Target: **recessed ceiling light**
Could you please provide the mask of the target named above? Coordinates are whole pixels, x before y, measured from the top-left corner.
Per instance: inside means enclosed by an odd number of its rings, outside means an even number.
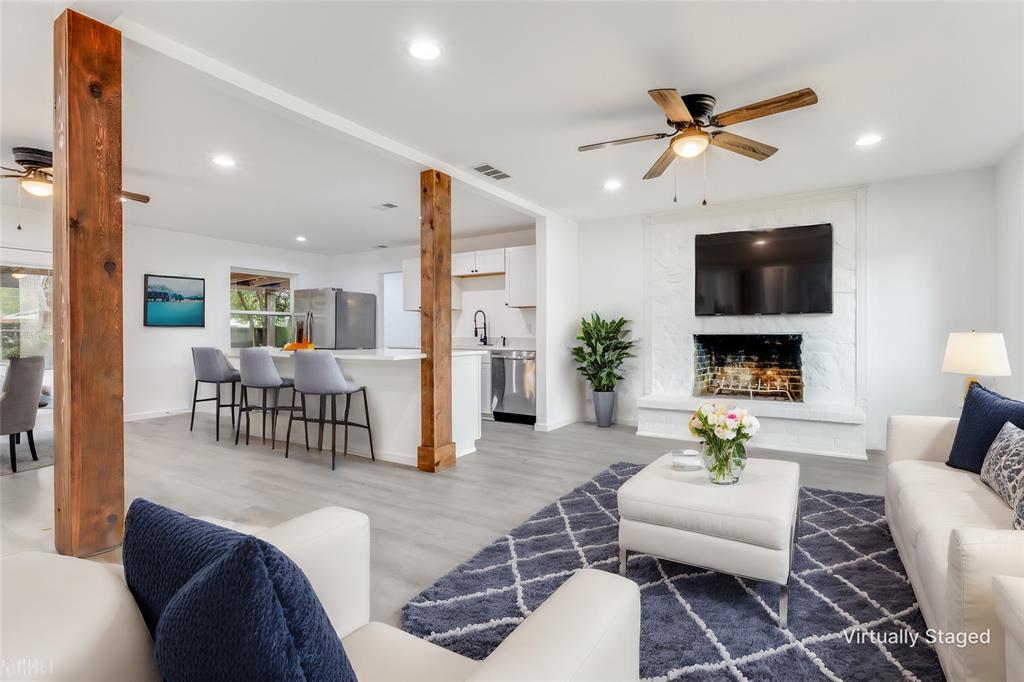
[[[882,139],[881,135],[874,133],[865,133],[858,138],[855,143],[858,146],[868,146],[873,145],[881,141]]]
[[[437,59],[440,55],[441,50],[437,45],[431,42],[421,41],[412,43],[408,47],[408,51],[410,55],[419,60],[430,61]]]
[[[613,191],[620,189],[622,185],[621,181],[615,178],[611,178],[606,180],[603,186],[606,190]]]
[[[224,155],[217,155],[212,158],[212,162],[217,165],[224,167],[233,167],[237,164],[234,159],[228,156]]]
[[[303,242],[307,241],[306,237],[302,236],[298,236],[294,239],[299,242]]]

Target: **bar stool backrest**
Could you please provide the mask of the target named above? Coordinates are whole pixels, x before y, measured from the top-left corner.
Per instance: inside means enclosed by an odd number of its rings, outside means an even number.
[[[241,381],[242,385],[249,388],[278,388],[283,384],[268,348],[254,347],[252,348],[241,348],[239,357]]]
[[[231,382],[234,376],[234,371],[221,349],[210,347],[192,347],[196,379],[205,382]]]
[[[294,353],[294,377],[295,389],[302,393],[325,395],[342,394],[350,392],[350,387],[332,353],[326,350],[301,350]]]

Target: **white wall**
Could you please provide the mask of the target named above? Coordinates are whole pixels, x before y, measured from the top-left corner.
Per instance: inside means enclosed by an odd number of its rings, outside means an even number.
[[[905,180],[872,184],[866,187],[866,238],[860,253],[867,263],[861,315],[865,315],[867,365],[862,396],[866,398],[868,448],[884,448],[885,420],[894,413],[956,414],[962,378],[941,373],[942,354],[947,332],[959,329],[989,329],[995,326],[993,263],[994,174],[991,168]],[[631,216],[580,225],[580,304],[583,311],[595,310],[604,315],[620,315],[636,321],[634,329],[642,329],[651,293],[644,291],[643,216]],[[640,358],[628,363],[626,379],[618,385],[617,422],[636,423],[636,398],[644,393]],[[640,339],[638,355],[649,351],[647,339]],[[593,419],[589,409],[583,417]]]
[[[17,206],[4,205],[0,207],[0,262],[11,265],[28,265],[52,267],[52,215],[50,211],[23,207],[19,210]]]
[[[560,217],[551,216],[537,219],[538,298],[537,323],[537,375],[538,393],[536,430],[549,431],[579,421],[581,413],[579,381],[569,350],[574,345],[580,316],[579,293],[581,286],[579,276],[580,228],[576,223]]]
[[[1009,152],[995,170],[996,229],[995,268],[996,331],[1001,331],[1005,335],[1011,368],[1012,376],[999,379],[996,383],[997,389],[1012,397],[1024,400],[1024,137]]]
[[[129,226],[124,229],[124,337],[125,419],[144,418],[190,408],[194,379],[191,346],[226,347],[230,345],[229,318],[230,272],[232,268],[260,270],[295,275],[293,286],[301,288],[328,286],[330,259],[326,256],[293,250],[285,250],[151,228]],[[143,326],[143,276],[148,273],[206,278],[206,328],[160,328]],[[200,397],[212,395],[212,388],[200,387]],[[203,403],[200,407],[211,410],[212,403]]]

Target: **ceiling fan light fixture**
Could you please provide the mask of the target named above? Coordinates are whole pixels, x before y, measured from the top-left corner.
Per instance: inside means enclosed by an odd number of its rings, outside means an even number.
[[[39,197],[48,197],[53,195],[53,188],[52,181],[44,174],[38,170],[32,169],[23,177],[18,180],[19,184],[24,190],[33,195]]]
[[[698,128],[690,128],[685,131],[674,138],[671,144],[673,151],[679,156],[683,158],[692,158],[698,156],[706,150],[710,142],[711,136]]]

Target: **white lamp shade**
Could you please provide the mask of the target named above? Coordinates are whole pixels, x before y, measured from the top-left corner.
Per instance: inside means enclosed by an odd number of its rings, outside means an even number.
[[[988,376],[1010,376],[1011,372],[1003,334],[999,333],[954,332],[949,334],[943,364],[942,371],[948,373]]]

